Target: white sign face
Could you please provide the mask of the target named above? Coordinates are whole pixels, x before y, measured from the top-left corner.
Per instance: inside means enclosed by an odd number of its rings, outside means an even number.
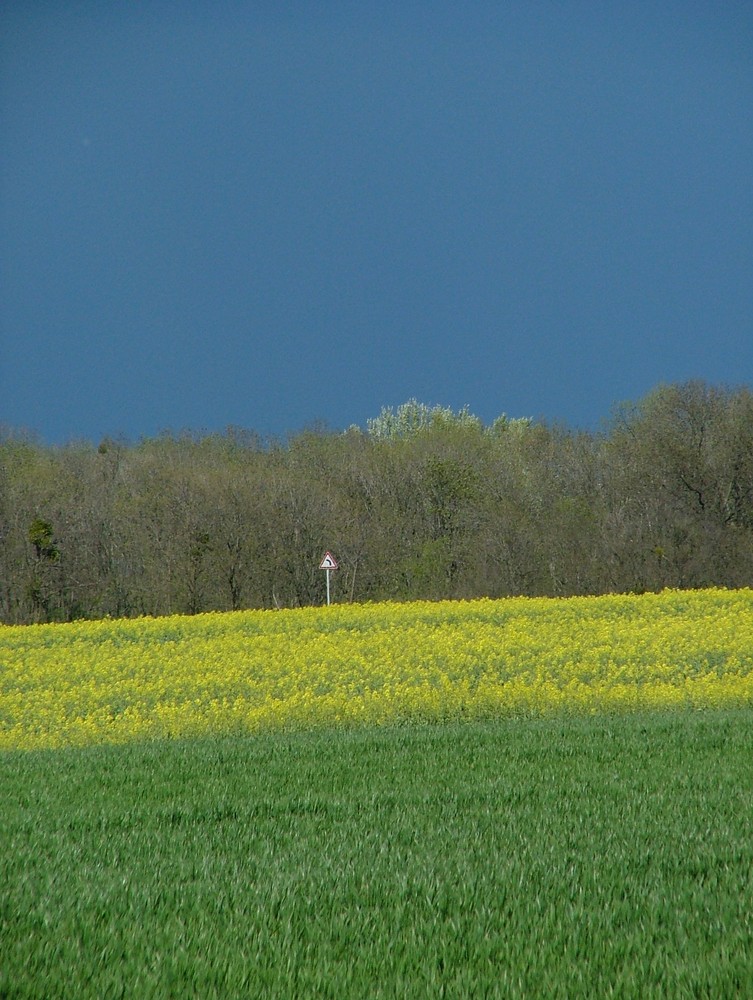
[[[330,552],[327,550],[320,564],[320,569],[335,570],[338,568],[338,563]]]

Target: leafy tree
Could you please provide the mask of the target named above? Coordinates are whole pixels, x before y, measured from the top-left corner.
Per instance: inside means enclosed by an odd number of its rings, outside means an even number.
[[[40,517],[35,517],[29,526],[28,537],[33,546],[38,560],[53,563],[58,563],[60,556],[60,552],[53,539],[53,528],[50,522]]]
[[[367,433],[375,439],[388,440],[413,437],[428,430],[439,430],[449,427],[471,427],[476,430],[480,430],[482,426],[480,420],[470,413],[467,406],[456,412],[450,408],[437,405],[431,406],[411,399],[397,408],[383,407],[378,417],[367,420]]]

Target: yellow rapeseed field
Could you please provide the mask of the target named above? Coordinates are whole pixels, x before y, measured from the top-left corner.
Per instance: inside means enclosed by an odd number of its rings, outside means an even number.
[[[348,605],[280,611],[257,611],[29,626],[0,626],[0,749],[64,747],[210,734],[249,733],[274,729],[487,718],[558,713],[607,713],[639,710],[753,705],[753,591],[705,591],[561,599],[513,599],[460,602]]]

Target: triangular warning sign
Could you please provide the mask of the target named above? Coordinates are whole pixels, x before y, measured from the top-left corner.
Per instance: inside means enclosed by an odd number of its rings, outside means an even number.
[[[338,568],[338,564],[333,555],[327,550],[320,564],[320,569],[324,569],[335,570]]]

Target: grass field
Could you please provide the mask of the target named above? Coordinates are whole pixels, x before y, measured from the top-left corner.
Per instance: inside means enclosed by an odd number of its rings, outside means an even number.
[[[739,710],[416,726],[170,742],[0,754],[0,996],[5,998],[208,997],[747,997],[753,995],[753,712]]]

